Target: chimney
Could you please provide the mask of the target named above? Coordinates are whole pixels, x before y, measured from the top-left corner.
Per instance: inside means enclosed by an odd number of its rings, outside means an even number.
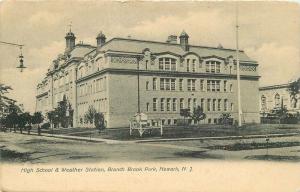
[[[169,35],[167,41],[165,42],[173,44],[177,44],[177,36],[175,35]]]
[[[189,37],[187,33],[183,30],[183,31],[180,36],[179,39],[180,37],[180,44],[183,50],[185,51],[189,51],[189,47],[188,40]]]
[[[96,38],[97,42],[97,48],[101,48],[106,42],[106,38],[104,34],[103,34],[101,30],[100,32],[97,36]]]

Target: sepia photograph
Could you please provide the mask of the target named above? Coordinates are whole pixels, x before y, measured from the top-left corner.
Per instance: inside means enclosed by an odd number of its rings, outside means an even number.
[[[68,1],[13,1],[5,0],[0,2],[0,152],[1,165],[0,174],[0,191],[187,191],[300,191],[300,183],[296,182],[299,177],[300,144],[300,6],[297,2],[261,1]],[[275,177],[282,181],[274,184]],[[285,176],[286,182],[280,179]]]

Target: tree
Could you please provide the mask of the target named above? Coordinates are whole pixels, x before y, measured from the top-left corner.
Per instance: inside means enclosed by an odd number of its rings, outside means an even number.
[[[51,128],[53,125],[54,127],[53,123],[54,125],[56,118],[56,112],[54,111],[50,111],[47,113],[47,117],[50,123]]]
[[[99,112],[95,113],[94,118],[94,123],[95,127],[99,130],[99,133],[102,132],[100,131],[106,128],[105,121],[103,113],[97,113]]]
[[[2,112],[3,108],[8,108],[8,107],[16,102],[15,100],[5,96],[4,94],[8,93],[10,92],[8,91],[13,89],[9,86],[3,85],[5,84],[0,84],[0,108]]]
[[[32,119],[32,123],[34,124],[38,124],[38,135],[41,135],[40,124],[41,123],[43,122],[44,118],[41,112],[35,112]]]
[[[220,122],[221,124],[226,125],[230,124],[231,118],[231,114],[229,113],[222,113],[220,117]]]
[[[206,118],[206,114],[204,112],[203,108],[199,106],[195,107],[197,108],[194,108],[193,114],[191,116],[192,119],[198,123],[202,120],[204,120]]]
[[[68,110],[70,106],[69,105],[68,99],[67,101],[65,94],[63,97],[63,100],[58,103],[58,107],[55,109],[56,115],[57,118],[58,116],[58,124],[59,122],[62,127],[67,127],[68,121],[67,115],[67,111],[69,112]]]
[[[97,113],[93,106],[90,105],[87,112],[86,112],[84,116],[84,120],[88,123],[93,124],[95,118],[95,114]]]
[[[29,112],[24,112],[26,113],[22,113],[18,115],[18,125],[20,129],[20,133],[22,134],[23,132],[23,127],[24,129],[26,124],[30,124],[31,122],[31,116]]]
[[[11,133],[11,129],[12,127],[15,133],[16,131],[16,126],[18,119],[18,115],[16,111],[12,111],[7,115],[6,119],[6,123],[8,127],[9,125],[9,129]]]
[[[180,109],[180,115],[184,117],[184,119],[188,117],[190,117],[190,109],[186,108],[187,109]]]
[[[293,102],[293,107],[296,107],[299,99],[300,89],[300,78],[298,78],[298,79],[294,81],[291,83],[290,84],[288,88],[288,90],[290,94],[291,98],[294,103]]]

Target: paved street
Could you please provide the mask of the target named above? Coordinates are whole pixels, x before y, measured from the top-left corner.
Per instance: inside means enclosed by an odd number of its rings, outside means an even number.
[[[300,136],[279,137],[271,138],[267,145],[265,138],[224,140],[205,140],[156,142],[146,143],[138,143],[128,142],[112,144],[108,144],[103,142],[96,142],[80,141],[47,137],[41,137],[34,135],[30,135],[15,133],[4,133],[0,132],[1,146],[1,160],[4,162],[11,162],[22,163],[26,162],[37,163],[53,163],[62,162],[66,163],[87,162],[134,161],[159,161],[174,160],[178,161],[229,160],[260,160],[277,161],[300,162]]]

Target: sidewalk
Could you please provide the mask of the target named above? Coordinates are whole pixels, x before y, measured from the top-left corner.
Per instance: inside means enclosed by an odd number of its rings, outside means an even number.
[[[258,135],[254,135],[236,136],[231,136],[213,137],[206,137],[188,138],[174,138],[156,139],[140,140],[136,140],[135,143],[143,143],[156,142],[160,142],[179,141],[183,141],[202,140],[227,140],[242,139],[261,138],[266,138],[283,137],[300,135],[300,133],[288,133],[286,134],[274,134]]]

